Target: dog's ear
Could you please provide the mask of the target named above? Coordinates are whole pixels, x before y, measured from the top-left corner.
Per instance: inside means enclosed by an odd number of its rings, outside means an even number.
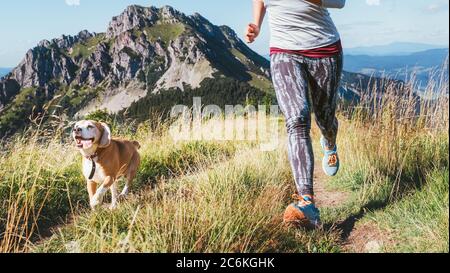
[[[102,122],[100,124],[103,130],[100,131],[103,131],[102,135],[99,142],[99,147],[102,148],[108,147],[111,143],[111,131],[108,125]]]

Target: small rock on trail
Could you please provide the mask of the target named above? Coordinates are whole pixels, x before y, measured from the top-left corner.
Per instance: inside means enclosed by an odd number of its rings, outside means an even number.
[[[357,253],[379,253],[383,252],[384,247],[388,240],[389,236],[385,234],[377,227],[375,223],[365,223],[356,226],[344,244],[344,249],[346,252]]]

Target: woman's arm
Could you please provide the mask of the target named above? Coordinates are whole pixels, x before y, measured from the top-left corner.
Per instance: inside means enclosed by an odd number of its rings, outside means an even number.
[[[247,26],[246,37],[246,41],[249,43],[253,43],[258,36],[265,16],[266,11],[265,4],[263,0],[253,0],[253,23],[251,23]]]
[[[253,0],[253,16],[254,20],[253,23],[259,27],[260,29],[261,27],[265,16],[266,10],[264,0]]]
[[[307,1],[317,5],[321,6],[325,8],[338,8],[340,9],[344,7],[346,1],[344,0],[305,0]]]

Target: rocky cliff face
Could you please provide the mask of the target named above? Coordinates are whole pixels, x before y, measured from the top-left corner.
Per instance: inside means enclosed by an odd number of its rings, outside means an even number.
[[[0,111],[5,111],[6,107],[23,88],[41,87],[51,96],[62,86],[79,86],[91,88],[101,87],[104,92],[99,97],[110,94],[131,82],[139,82],[144,96],[146,92],[158,92],[163,89],[176,88],[183,89],[186,84],[195,87],[199,86],[203,79],[213,77],[215,73],[238,77],[248,82],[256,75],[268,79],[268,62],[261,58],[238,39],[236,34],[229,27],[217,27],[198,14],[187,16],[167,6],[161,8],[134,6],[130,6],[120,15],[112,19],[105,33],[96,34],[84,30],[75,36],[65,36],[50,41],[44,40],[28,52],[20,64],[0,82]],[[236,54],[246,56],[248,63],[239,60]]]

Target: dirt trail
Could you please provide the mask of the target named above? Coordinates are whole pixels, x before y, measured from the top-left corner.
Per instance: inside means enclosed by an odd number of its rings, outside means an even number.
[[[321,166],[321,162],[315,162],[314,179],[314,190],[315,194],[316,202],[319,208],[322,207],[335,207],[346,202],[348,199],[350,194],[347,192],[334,190],[330,190],[326,184],[329,179],[323,171]]]
[[[365,214],[361,213],[350,217],[341,222],[335,223],[335,225],[327,228],[338,230],[341,234],[342,241],[341,244],[343,251],[354,253],[376,253],[381,251],[384,243],[387,239],[389,237],[382,233],[376,225],[372,223],[365,223],[359,224],[358,222]],[[321,162],[315,162],[314,179],[314,187],[316,202],[319,208],[326,208],[337,207],[347,202],[350,196],[349,192],[342,191],[331,189],[327,186],[327,182],[330,178],[324,174],[321,166]]]

